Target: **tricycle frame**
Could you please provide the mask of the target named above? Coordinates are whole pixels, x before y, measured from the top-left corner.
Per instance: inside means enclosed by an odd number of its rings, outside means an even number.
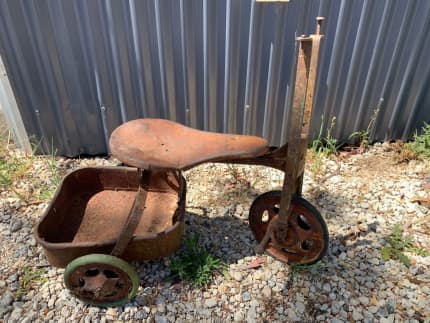
[[[156,259],[172,253],[179,245],[184,226],[186,184],[181,172],[191,168],[203,162],[210,162],[263,165],[284,171],[282,191],[267,192],[256,199],[250,209],[249,223],[259,243],[256,249],[257,253],[268,252],[279,260],[291,263],[308,264],[318,261],[326,253],[328,242],[328,232],[325,222],[317,210],[308,202],[301,197],[305,162],[313,104],[320,46],[322,17],[317,17],[317,33],[297,38],[298,50],[293,102],[286,141],[284,146],[268,148],[265,138],[244,136],[240,139],[232,135],[220,146],[216,141],[223,135],[200,132],[192,135],[200,141],[203,135],[213,147],[205,151],[207,159],[191,158],[183,160],[182,151],[175,150],[168,155],[169,140],[173,142],[175,138],[163,136],[163,132],[170,131],[174,134],[183,130],[183,126],[168,121],[150,120],[145,124],[136,123],[118,127],[111,136],[110,145],[116,152],[116,157],[137,168],[127,167],[115,170],[99,168],[85,171],[93,174],[93,180],[102,182],[100,172],[115,172],[125,175],[128,181],[123,189],[136,191],[129,211],[119,212],[124,222],[115,233],[115,239],[106,243],[65,243],[45,240],[48,231],[55,227],[56,217],[63,218],[70,214],[57,212],[56,206],[66,205],[66,195],[72,192],[65,185],[68,178],[78,182],[79,174],[69,175],[63,181],[59,189],[65,188],[65,194],[57,191],[48,209],[36,228],[36,238],[44,247],[51,264],[61,266],[68,264],[66,270],[66,285],[78,296],[91,303],[104,306],[125,302],[135,294],[123,290],[124,286],[136,288],[137,274],[118,258],[133,259]],[[174,181],[175,209],[171,214],[172,220],[171,227],[155,234],[137,236],[138,226],[149,219],[159,216],[158,209],[149,208],[157,203],[148,202],[148,196],[156,192],[161,194],[164,190],[155,190],[154,187],[169,185],[171,191]],[[145,133],[154,140],[145,142],[151,149],[141,150],[141,142],[135,140],[143,129],[153,129]],[[269,212],[269,219],[264,223],[261,216],[263,212]],[[97,215],[100,223],[106,220],[103,211]],[[90,188],[93,184],[91,178],[85,178],[84,183]],[[163,210],[165,198],[157,204]],[[115,185],[124,182],[124,178],[113,177],[119,181]],[[122,148],[132,138],[134,144]],[[234,146],[233,142],[242,142],[243,146]],[[168,180],[169,174],[175,178],[173,182]],[[86,210],[80,214],[84,219]],[[108,184],[106,191],[113,189]],[[84,255],[95,251],[95,255]],[[140,254],[136,258],[131,253]]]

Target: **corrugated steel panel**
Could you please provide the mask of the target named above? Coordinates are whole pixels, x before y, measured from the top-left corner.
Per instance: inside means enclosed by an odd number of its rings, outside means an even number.
[[[50,152],[52,147],[61,155],[100,154],[108,152],[108,138],[114,128],[127,120],[144,117],[168,118],[200,129],[261,135],[269,139],[274,146],[284,142],[291,94],[292,79],[294,70],[295,36],[314,32],[316,15],[324,16],[328,19],[322,30],[326,37],[322,48],[312,132],[318,130],[323,114],[326,122],[334,115],[338,120],[334,134],[341,139],[358,130],[365,129],[375,108],[381,106],[373,135],[376,140],[407,138],[425,121],[430,121],[430,65],[427,60],[430,55],[430,2],[426,0],[402,1],[294,0],[287,4],[257,3],[251,0],[224,0],[72,1],[0,1],[0,50],[28,134],[40,142],[44,152]]]
[[[6,120],[6,124],[10,130],[13,139],[16,145],[22,148],[27,153],[32,153],[32,148],[27,136],[21,116],[19,112],[15,98],[15,96],[13,92],[2,61],[0,56],[0,127],[1,135],[4,135],[5,125],[4,123]]]

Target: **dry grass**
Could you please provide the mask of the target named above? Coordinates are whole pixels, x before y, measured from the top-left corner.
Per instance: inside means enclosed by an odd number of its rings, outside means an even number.
[[[33,154],[26,154],[21,150],[16,148],[11,138],[10,133],[0,121],[2,128],[0,144],[0,191],[5,196],[18,198],[28,204],[40,203],[50,199],[61,180],[61,176],[56,165],[56,160],[54,155],[48,156],[37,156]],[[33,178],[37,172],[36,165],[41,169],[47,170],[48,176],[42,180],[38,180],[39,185],[34,185]]]

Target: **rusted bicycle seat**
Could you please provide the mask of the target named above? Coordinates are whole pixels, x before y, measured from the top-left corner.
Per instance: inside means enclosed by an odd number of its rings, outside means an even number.
[[[110,147],[112,155],[128,165],[145,169],[167,169],[184,170],[205,162],[233,159],[241,157],[246,158],[259,156],[268,150],[268,142],[263,138],[254,136],[223,134],[202,131],[187,127],[172,121],[161,119],[151,119],[136,119],[125,123],[114,130],[110,138]]]

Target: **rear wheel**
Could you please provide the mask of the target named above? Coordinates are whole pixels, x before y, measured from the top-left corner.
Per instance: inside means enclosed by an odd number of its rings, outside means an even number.
[[[76,297],[89,304],[103,307],[118,306],[126,303],[133,298],[137,291],[139,284],[139,279],[137,273],[133,267],[123,260],[110,255],[100,254],[91,254],[77,258],[67,265],[64,275],[65,285]]]

